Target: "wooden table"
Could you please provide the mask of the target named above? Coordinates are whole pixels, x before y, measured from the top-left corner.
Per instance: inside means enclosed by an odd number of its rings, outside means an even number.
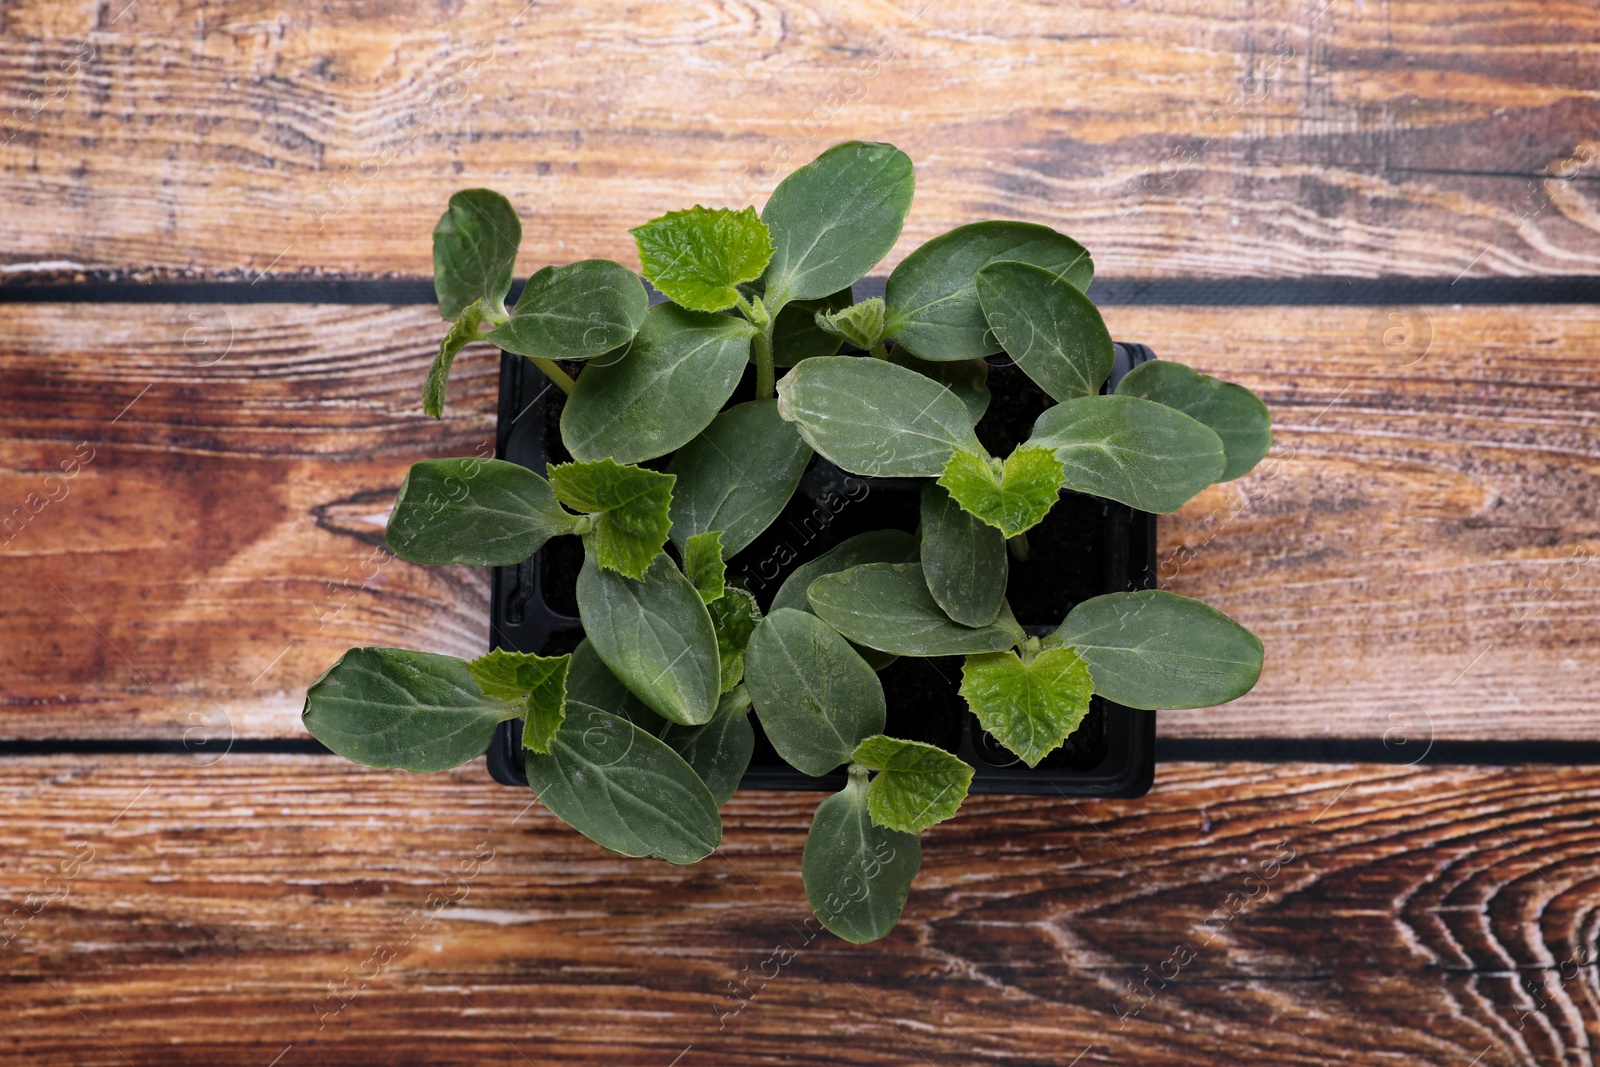
[[[1600,639],[1600,424],[1600,11],[1592,2],[1369,0],[556,4],[546,0],[435,5],[116,0],[4,7],[0,328],[0,738],[3,1061],[25,1065],[354,1064],[1436,1064],[1591,1063],[1600,1032],[1600,749],[1594,730]],[[917,204],[893,260],[949,225],[997,215],[1050,223],[1092,247],[1112,332],[1257,389],[1273,409],[1279,447],[1256,475],[1207,493],[1161,527],[1166,585],[1217,604],[1264,637],[1268,665],[1255,693],[1223,709],[1164,714],[1156,790],[1138,801],[982,797],[926,836],[924,868],[898,930],[858,948],[808,928],[797,863],[815,794],[744,793],[731,802],[719,854],[688,870],[607,856],[475,765],[427,777],[369,771],[312,751],[297,720],[305,686],[347,646],[384,643],[474,656],[487,644],[486,575],[386,560],[383,518],[412,460],[469,452],[492,437],[495,358],[463,357],[442,424],[420,415],[420,382],[442,327],[428,304],[429,230],[450,190],[492,184],[525,213],[521,273],[593,255],[635,262],[627,227],[670,207],[761,201],[778,178],[829,143],[855,137],[894,141],[919,163]]]

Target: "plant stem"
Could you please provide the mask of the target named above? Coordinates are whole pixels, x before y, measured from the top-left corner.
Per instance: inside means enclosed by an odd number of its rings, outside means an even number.
[[[870,349],[870,353],[873,357],[886,360],[888,356],[886,345],[881,340]]]
[[[559,388],[567,395],[571,396],[575,387],[575,380],[568,375],[553,361],[544,357],[533,356],[528,358]]]
[[[772,341],[774,324],[770,319],[761,330],[752,340],[752,348],[757,368],[756,399],[768,399],[775,396],[775,373]]]
[[[1007,547],[1012,557],[1020,562],[1025,562],[1031,558],[1031,548],[1024,532],[1007,539]]]

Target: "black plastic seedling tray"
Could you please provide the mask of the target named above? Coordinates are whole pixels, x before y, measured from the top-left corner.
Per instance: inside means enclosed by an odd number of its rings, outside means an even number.
[[[881,671],[888,706],[886,733],[943,746],[975,767],[972,792],[1115,797],[1143,796],[1153,781],[1155,712],[1127,709],[1096,696],[1079,730],[1036,768],[1029,768],[987,736],[959,696],[961,657],[924,660],[903,658]],[[1067,492],[1043,524],[1029,531],[1032,558],[1012,564],[1007,596],[1020,622],[1033,634],[1050,633],[1074,604],[1097,594],[1155,587],[1156,517],[1108,500]],[[729,561],[729,577],[741,576],[764,610],[791,569],[852,535],[881,527],[914,530],[918,519],[920,481],[853,476],[816,456],[791,503],[764,535]],[[584,637],[573,592],[582,549],[574,538],[560,538],[520,566],[494,568],[492,588],[492,646],[542,655],[570,651]],[[543,472],[547,463],[568,461],[557,427],[564,397],[526,358],[502,354],[496,456]],[[1025,436],[1049,399],[1003,357],[994,357],[989,382],[993,398],[978,435],[993,454],[1004,455]],[[780,761],[756,721],[756,749],[742,783],[745,788],[839,790],[846,780],[842,770],[820,778],[802,774]],[[520,722],[503,722],[487,755],[491,776],[506,785],[526,785]],[[1118,343],[1109,389],[1133,366],[1155,357],[1144,345]],[[748,399],[753,388],[748,375],[734,399]]]

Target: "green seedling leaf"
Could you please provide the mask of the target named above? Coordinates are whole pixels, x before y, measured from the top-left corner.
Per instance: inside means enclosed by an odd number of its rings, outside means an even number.
[[[914,180],[911,160],[893,146],[879,143],[847,142],[834,146],[784,179],[774,190],[761,214],[776,248],[763,276],[767,307],[775,311],[792,300],[818,299],[839,291],[865,275],[896,243],[912,199]]]
[[[718,807],[724,806],[736,791],[749,764],[755,741],[754,730],[748,714],[750,705],[747,695],[732,692],[721,701],[711,722],[693,727],[667,724],[659,736],[688,763],[709,789]]]
[[[746,649],[752,634],[762,617],[756,599],[745,590],[729,586],[722,597],[707,606],[716,636],[720,665],[720,692],[727,693],[735,689],[744,677]]]
[[[887,355],[890,362],[914,371],[943,385],[956,395],[968,409],[970,422],[975,427],[986,412],[992,396],[987,385],[988,365],[983,359],[937,362],[919,359],[897,348]]]
[[[873,670],[836,631],[810,613],[782,608],[761,621],[750,641],[747,656],[746,684],[767,737],[784,760],[807,775],[820,776],[845,763],[863,739],[884,730],[885,702],[882,686]]]
[[[738,284],[759,279],[772,256],[773,245],[766,226],[751,207],[738,211],[726,208],[710,209],[697,205],[690,209],[668,213],[631,230],[636,240],[643,274],[657,289],[680,306],[712,313],[732,307],[739,297]]]
[[[775,367],[786,368],[808,358],[836,355],[842,345],[844,339],[823,329],[817,324],[816,314],[837,311],[850,306],[854,302],[851,287],[847,287],[820,300],[792,301],[785,305],[775,318],[773,334],[773,355]]]
[[[641,578],[666,541],[671,527],[670,510],[675,476],[603,459],[589,462],[575,462],[548,468],[553,491],[560,501],[573,509],[598,516],[587,537],[599,565],[635,579]]]
[[[566,680],[567,698],[625,718],[651,734],[659,736],[668,723],[637,698],[607,667],[590,641],[586,637],[572,653]]]
[[[869,563],[908,563],[917,561],[919,551],[918,538],[901,530],[880,530],[861,534],[849,538],[810,561],[795,568],[774,596],[771,605],[772,613],[787,607],[810,612],[807,590],[817,578]]]
[[[885,829],[870,818],[865,774],[853,775],[843,791],[825,798],[818,807],[806,841],[802,861],[802,873],[809,905],[826,928],[846,941],[861,944],[882,938],[895,926],[908,898],[911,884],[921,864],[921,846],[917,835]]]
[[[939,483],[927,483],[921,497],[922,532],[920,558],[929,593],[948,617],[964,626],[984,627],[995,622],[1004,603],[1009,569],[1004,533],[963,509]]]
[[[1208,707],[1234,700],[1254,687],[1263,665],[1262,642],[1246,628],[1204,603],[1164,591],[1152,590],[1096,596],[1075,606],[1056,632],[1044,640],[1046,647],[1072,647],[1088,664],[1096,692],[1119,704],[1140,709],[1179,709]]]
[[[879,734],[862,740],[851,756],[852,764],[876,771],[867,791],[869,813],[874,824],[887,829],[911,833],[918,833],[954,816],[965,798],[973,775],[973,768],[948,751],[925,743],[894,738]]]
[[[608,668],[638,697],[661,717],[685,725],[699,725],[711,719],[720,691],[720,669],[716,636],[705,604],[689,581],[664,554],[657,557],[640,580],[631,580],[600,567],[592,554],[587,554],[575,587],[580,615],[587,638]]]
[[[709,425],[735,388],[748,360],[753,325],[741,319],[684,309],[673,304],[652,307],[627,353],[591,363],[581,374],[561,416],[561,437],[574,457],[582,461],[612,458],[620,463],[635,463],[667,454],[684,445]]]
[[[1057,500],[1065,474],[1063,465],[1048,448],[1025,445],[1017,448],[1002,464],[964,451],[954,452],[938,481],[967,513],[998,531],[1004,540],[1021,534],[1043,520]]]
[[[795,425],[780,418],[775,400],[759,400],[736,405],[719,414],[704,431],[675,454],[668,469],[678,477],[671,509],[674,539],[682,546],[695,534],[721,530],[724,553],[730,558],[752,543],[780,513],[793,494],[813,454]]]
[[[565,718],[566,682],[571,656],[546,657],[498,649],[467,663],[468,669],[486,695],[500,699],[522,701],[524,715],[523,744],[527,750],[543,753],[548,752],[551,740]]]
[[[1096,306],[1078,287],[1051,270],[1024,262],[1000,261],[989,264],[976,274],[976,286],[984,316],[996,341],[1024,373],[1057,401],[1098,394],[1109,374],[1115,358],[1114,343]]]
[[[587,360],[627,344],[643,324],[649,299],[637,275],[610,260],[593,259],[562,266],[548,266],[535,273],[526,284],[509,318],[483,338],[514,354],[558,360]]]
[[[456,355],[466,345],[483,337],[480,331],[485,315],[483,301],[475,301],[462,311],[441,343],[425,382],[423,404],[425,414],[437,419],[441,418],[445,406],[448,380]]]
[[[489,696],[481,689],[465,662],[454,657],[390,648],[358,648],[349,650],[309,687],[302,717],[308,732],[334,752],[365,766],[423,771],[448,770],[485,753],[499,723],[522,715],[522,702]]]
[[[721,825],[714,796],[685,760],[667,744],[627,720],[576,701],[568,701],[566,720],[553,738],[549,754],[526,753],[526,774],[535,795],[553,814],[603,847],[629,856],[650,857],[677,864],[693,863],[710,854],[721,841]]]
[[[883,342],[885,337],[885,304],[881,297],[872,297],[862,302],[838,311],[816,313],[815,321],[821,329],[836,335],[866,351],[870,351]]]
[[[989,221],[959,227],[933,239],[912,252],[893,270],[886,285],[887,331],[906,352],[930,360],[967,360],[1001,351],[984,316],[975,282],[976,274],[989,263],[1002,260],[1030,263],[1062,276],[1085,292],[1093,277],[1093,261],[1081,244],[1044,226],[1019,222]]]
[[[807,594],[815,614],[853,642],[898,655],[929,656],[968,654],[1004,650],[1027,638],[1004,604],[996,624],[970,628],[950,619],[931,596],[920,564],[876,564],[863,565],[814,580]]]
[[[469,306],[481,300],[488,310],[500,309],[511,285],[515,261],[521,238],[521,225],[514,209],[504,196],[487,189],[470,189],[454,193],[433,232],[434,282],[441,318],[456,321]]]
[[[708,605],[722,597],[726,589],[726,567],[721,546],[721,533],[716,531],[694,534],[685,541],[683,550],[684,572],[703,600]]]
[[[1114,395],[1084,397],[1064,402],[1046,410],[1036,422],[1027,445],[1050,449],[1063,464],[1065,488],[1122,502],[1141,511],[1161,513],[1174,511],[1220,476],[1226,463],[1222,441],[1212,430],[1174,408],[1130,396]]]
[[[1082,721],[1094,691],[1087,663],[1069,647],[1046,648],[1025,659],[1010,651],[971,656],[965,662],[960,692],[986,731],[1029,766],[1035,768],[1046,755],[1060,746]]]
[[[1199,373],[1182,364],[1164,360],[1152,360],[1135,368],[1124,377],[1117,387],[1116,394],[1137,397],[1163,404],[1181,411],[1213,430],[1222,441],[1225,452],[1225,467],[1217,481],[1230,481],[1245,475],[1266,455],[1272,444],[1271,415],[1265,404],[1247,388]]]
[[[794,367],[778,385],[778,413],[795,424],[811,447],[842,468],[858,475],[892,477],[937,477],[954,449],[983,452],[973,431],[967,408],[948,388],[926,377],[883,360],[848,357],[811,358]]]
[[[562,510],[548,481],[518,464],[490,458],[464,457],[414,463],[401,487],[386,528],[386,543],[398,556],[412,562],[432,565],[463,564],[483,566],[511,566],[530,558],[550,537],[573,532],[576,517]]]

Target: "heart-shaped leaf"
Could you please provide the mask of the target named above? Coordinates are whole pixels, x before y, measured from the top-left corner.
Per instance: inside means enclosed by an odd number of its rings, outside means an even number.
[[[776,400],[759,400],[736,405],[717,415],[712,424],[675,454],[668,469],[678,477],[672,504],[673,537],[682,546],[692,535],[720,530],[724,554],[730,558],[752,543],[776,518],[792,496],[813,454],[795,425],[779,417]]]
[[[733,307],[739,296],[737,285],[759,278],[772,256],[773,246],[766,226],[751,207],[738,211],[726,208],[710,209],[698,205],[687,210],[670,212],[631,230],[637,243],[643,274],[659,291],[681,306],[710,313]]]
[[[951,619],[966,626],[986,626],[996,621],[1004,601],[1009,570],[1004,534],[963,509],[939,483],[927,483],[921,495],[922,531],[920,557],[927,586],[937,604]]]
[[[883,731],[885,719],[885,697],[876,674],[836,631],[812,614],[791,609],[780,609],[763,620],[751,638],[747,654],[746,684],[765,732],[780,756],[800,772],[818,777],[847,762],[862,739]]]
[[[1116,358],[1113,341],[1096,306],[1078,287],[1051,270],[1024,262],[998,261],[985,266],[976,276],[976,286],[985,318],[996,341],[1024,373],[1057,401],[1099,394]]]
[[[639,581],[599,568],[592,554],[588,554],[578,576],[576,590],[579,613],[588,639],[608,668],[640,699],[663,718],[686,725],[697,725],[710,720],[720,692],[720,670],[716,636],[705,604],[689,581],[665,555],[659,555]]]
[[[644,323],[649,299],[637,275],[610,260],[593,259],[562,266],[548,266],[535,273],[526,284],[509,318],[488,334],[484,339],[514,354],[558,360],[584,360],[607,353],[629,342]]]
[[[714,796],[685,760],[665,743],[626,719],[570,700],[566,720],[553,738],[549,754],[526,753],[526,775],[536,796],[554,815],[607,849],[626,855],[657,858],[676,864],[691,864],[710,854],[721,840],[721,825]]]
[[[726,590],[726,567],[721,546],[721,533],[716,531],[694,534],[684,542],[683,555],[683,571],[707,605],[723,597]]]
[[[1043,520],[1058,499],[1064,475],[1063,465],[1049,449],[1025,445],[1016,449],[1002,464],[964,451],[954,452],[938,482],[967,513],[998,531],[1004,540],[1021,534]]]
[[[913,251],[892,272],[886,285],[887,332],[905,352],[933,361],[975,359],[1001,350],[989,329],[976,288],[976,273],[997,259],[1030,263],[1062,276],[1081,290],[1087,290],[1093,276],[1093,261],[1081,244],[1044,226],[1020,222],[986,221],[959,227],[933,239]]]
[[[723,596],[707,606],[716,636],[720,667],[720,691],[726,693],[736,688],[744,677],[746,648],[754,630],[761,619],[761,614],[755,598],[745,590],[735,587],[728,587]]]
[[[1263,663],[1262,642],[1248,629],[1204,603],[1162,590],[1107,594],[1081,602],[1070,611],[1060,628],[1043,642],[1048,647],[1070,646],[1088,663],[1096,692],[1121,705],[1144,709],[1179,709],[1208,707],[1225,703],[1248,693],[1258,679]]]
[[[548,481],[523,466],[497,459],[464,457],[418,462],[412,466],[400,490],[386,529],[386,543],[398,556],[412,562],[432,565],[463,564],[486,566],[514,566],[531,557],[550,537],[572,532],[576,517],[562,510]]]
[[[914,180],[911,160],[890,144],[847,142],[834,146],[784,179],[774,190],[761,214],[776,248],[763,277],[766,306],[773,311],[793,300],[819,299],[841,290],[866,274],[896,244],[912,199]]]
[[[484,693],[463,660],[454,657],[390,648],[358,648],[349,650],[309,687],[302,717],[308,732],[334,752],[365,766],[423,771],[447,770],[485,753],[499,723],[522,715],[521,701],[496,698]]]
[[[885,337],[885,304],[881,297],[872,297],[862,302],[840,310],[831,312],[817,312],[816,317],[817,326],[840,337],[865,351],[870,351],[882,343]]]
[[[441,418],[446,400],[448,379],[456,356],[464,346],[483,337],[480,330],[486,314],[484,302],[480,300],[468,305],[454,322],[442,341],[425,381],[423,403],[424,413],[436,419]]]
[[[972,767],[945,750],[925,743],[888,737],[882,734],[861,740],[851,757],[851,763],[877,772],[867,789],[868,809],[873,822],[883,828],[911,833],[917,833],[954,816],[965,798],[974,772]]]
[[[952,451],[959,449],[982,453],[965,406],[948,388],[922,375],[877,358],[826,357],[806,360],[793,368],[778,385],[778,414],[796,424],[811,447],[840,467],[857,475],[890,477],[934,477],[941,473]]]
[[[1011,651],[969,656],[965,663],[960,691],[985,730],[1032,768],[1076,730],[1087,711],[1094,688],[1086,662],[1069,647],[1046,648],[1024,658]]]
[[[559,728],[565,716],[566,680],[571,659],[569,655],[547,657],[501,649],[497,649],[466,664],[468,669],[486,695],[500,699],[522,701],[524,715],[523,744],[529,751],[548,752],[551,739]]]
[[[1133,369],[1119,383],[1116,394],[1138,397],[1176,408],[1213,430],[1223,442],[1226,464],[1217,481],[1230,481],[1246,474],[1265,456],[1272,444],[1271,417],[1266,405],[1249,389],[1197,372],[1182,364],[1164,360],[1151,360]]]
[[[671,453],[705,429],[731,395],[747,363],[754,326],[741,319],[689,310],[668,303],[652,307],[627,353],[591,362],[580,375],[560,418],[563,442],[578,460],[613,459],[620,463],[633,463]]]
[[[755,738],[749,715],[749,699],[741,693],[724,697],[711,721],[700,726],[665,725],[659,736],[688,763],[705,784],[720,809],[737,790],[753,754]]]
[[[504,196],[487,189],[468,189],[453,194],[433,233],[434,283],[441,317],[456,321],[469,305],[481,300],[490,312],[501,308],[511,284],[522,229],[514,208]]]
[[[548,468],[553,490],[559,500],[575,510],[599,515],[588,537],[599,565],[635,579],[640,578],[666,542],[671,525],[670,512],[675,476],[603,459],[589,462],[575,462]]]
[[[814,613],[851,641],[894,654],[926,657],[999,651],[1027,639],[1004,603],[998,620],[991,626],[967,627],[950,619],[929,593],[922,566],[915,564],[877,564],[864,565],[815,580],[807,593]]]
[[[919,546],[917,537],[900,530],[879,530],[853,536],[792,571],[773,598],[770,609],[773,613],[784,607],[811,612],[806,590],[817,578],[869,563],[909,563],[918,560]]]
[[[859,945],[883,937],[894,927],[908,899],[910,886],[921,864],[921,847],[917,835],[887,829],[873,823],[869,813],[865,772],[854,775],[842,791],[824,799],[818,806],[803,850],[802,871],[808,902],[824,927],[845,940]]]
[[[1088,396],[1064,402],[1046,410],[1036,422],[1027,445],[1050,449],[1063,464],[1065,488],[1122,502],[1138,510],[1161,513],[1175,511],[1222,473],[1226,460],[1221,439],[1207,427],[1174,408],[1129,396]]]

